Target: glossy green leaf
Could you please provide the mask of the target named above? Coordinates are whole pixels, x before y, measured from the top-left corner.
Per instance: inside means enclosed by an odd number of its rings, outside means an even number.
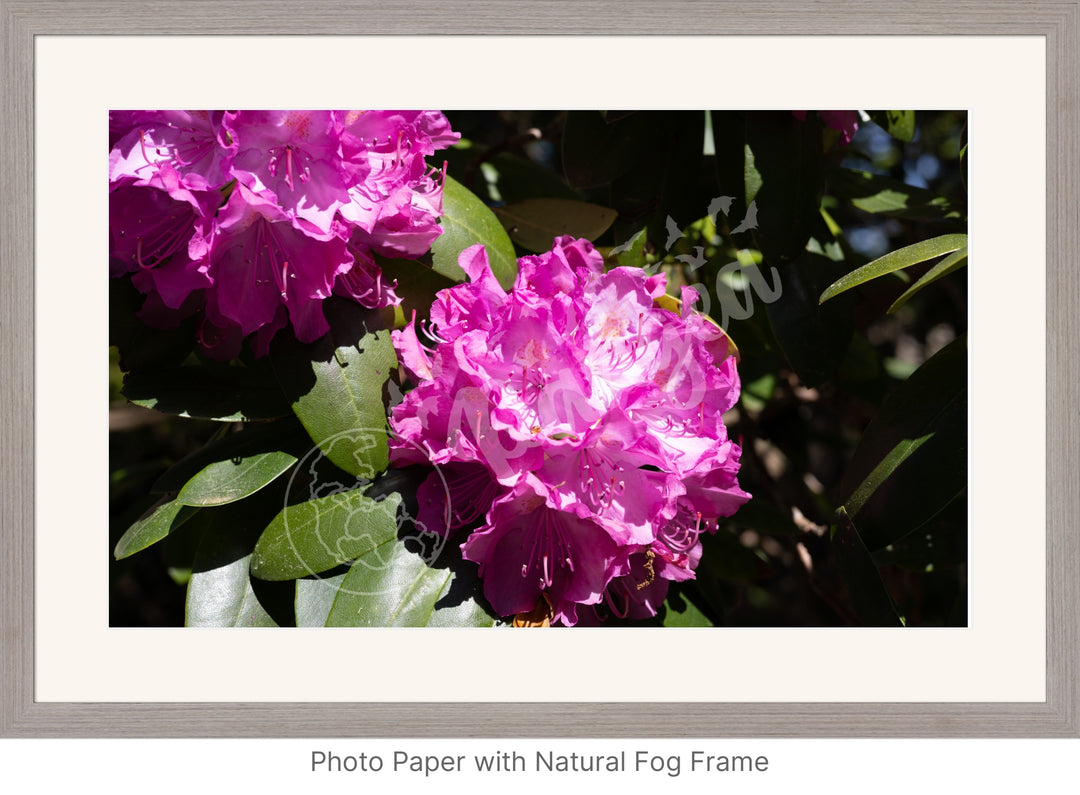
[[[432,567],[406,543],[395,537],[357,557],[341,585],[327,620],[327,626],[372,627],[491,627],[496,621],[476,600],[479,590],[479,581],[475,574],[475,564],[464,562],[452,552],[447,556],[454,560],[455,566]]]
[[[781,267],[802,254],[819,218],[818,208],[824,188],[821,133],[819,124],[799,122],[789,111],[772,112],[755,111],[746,114],[745,194],[748,208],[744,219],[732,232],[753,230],[766,264]]]
[[[271,419],[289,415],[289,405],[276,381],[267,373],[245,367],[190,365],[153,371],[128,373],[124,380],[123,392],[126,398],[137,405],[181,416],[229,422]]]
[[[306,452],[311,446],[311,441],[303,427],[294,415],[270,422],[245,423],[236,431],[232,425],[222,425],[219,431],[207,444],[180,460],[161,475],[151,488],[154,493],[177,493],[193,478],[213,463],[230,462],[254,457],[261,454],[282,451],[294,454]]]
[[[641,230],[618,246],[602,250],[606,263],[611,267],[634,267],[645,268],[648,264],[645,251],[645,245],[647,241],[647,235],[645,230]]]
[[[854,301],[850,295],[823,306],[818,305],[817,295],[845,269],[843,264],[805,251],[797,260],[785,266],[780,279],[782,290],[780,297],[766,305],[766,312],[775,338],[792,368],[806,386],[815,387],[831,379],[844,359],[854,331]]]
[[[282,490],[274,494],[264,493],[251,500],[201,512],[199,519],[204,525],[193,561],[185,607],[186,625],[196,627],[263,627],[293,624],[292,611],[293,583],[270,583],[253,581],[249,574],[250,557],[266,511],[282,498]]]
[[[250,495],[269,484],[293,465],[298,460],[295,456],[278,451],[213,463],[202,470],[183,487],[177,497],[177,502],[191,506],[216,506],[234,502]]]
[[[696,610],[701,613],[712,626],[723,626],[724,618],[729,606],[723,583],[711,578],[706,570],[697,575],[696,579],[679,584],[678,591],[680,597],[693,604]],[[704,560],[698,567],[705,565]]]
[[[884,111],[874,111],[870,112],[871,119],[896,139],[906,142],[912,141],[916,131],[916,125],[915,110],[886,110]]]
[[[185,625],[191,627],[273,627],[278,625],[262,605],[253,588],[248,571],[250,549],[245,553],[238,550],[236,543],[229,533],[212,533],[204,534],[195,557],[185,602]]]
[[[319,576],[307,577],[296,580],[295,605],[296,626],[301,627],[324,627],[339,589],[347,574],[347,570],[336,574],[326,573]]]
[[[934,437],[933,432],[928,432],[916,438],[900,440],[879,462],[859,487],[852,494],[845,503],[845,509],[852,514],[857,514],[882,483],[903,463],[918,451],[923,445]]]
[[[966,246],[946,257],[936,264],[898,297],[888,309],[888,313],[893,314],[904,305],[917,293],[934,282],[965,266],[967,262],[967,248]]]
[[[538,164],[529,159],[509,153],[501,153],[487,162],[493,167],[497,186],[502,201],[510,203],[532,198],[549,198],[579,200],[583,197],[578,192],[568,186],[562,178],[553,171]]]
[[[401,500],[401,494],[393,493],[375,501],[360,489],[327,496],[286,507],[270,522],[256,543],[251,565],[251,572],[260,579],[275,581],[298,578],[323,572],[362,556],[396,538],[398,528],[397,513]]]
[[[754,148],[747,144],[744,148],[743,174],[745,198],[747,207],[752,205],[763,183],[762,177],[756,166]],[[741,223],[732,231],[747,232],[757,228],[756,211],[756,205],[754,210],[744,219],[745,223]]]
[[[313,345],[276,348],[272,350],[272,361],[280,383],[293,400],[293,410],[323,454],[344,471],[371,480],[388,465],[388,456],[384,386],[398,363],[389,332],[378,311],[365,309],[349,301],[325,301],[324,307],[331,331]]]
[[[274,627],[278,625],[260,602],[253,588],[248,572],[249,555],[217,568],[205,571],[193,571],[189,581],[185,606],[185,625],[191,627]]]
[[[961,212],[950,204],[948,198],[933,191],[908,185],[889,177],[864,171],[836,167],[828,172],[827,179],[831,194],[850,200],[854,206],[866,212],[915,220],[961,219]]]
[[[148,547],[164,538],[179,528],[197,512],[197,508],[187,507],[175,500],[169,500],[157,504],[146,514],[129,527],[120,539],[114,549],[114,557],[118,560],[125,558]]]
[[[890,393],[864,432],[841,483],[846,514],[858,523],[860,533],[868,548],[875,551],[918,529],[965,492],[967,479],[967,362],[966,337],[958,338],[937,353]]]
[[[478,243],[484,244],[491,270],[504,289],[510,289],[517,275],[517,263],[515,250],[509,236],[493,212],[478,197],[452,178],[446,177],[443,194],[443,213],[440,223],[444,231],[435,241],[431,249],[434,270],[456,282],[465,281],[466,276],[458,263],[459,254],[467,248]]]
[[[712,622],[690,601],[681,593],[672,593],[664,603],[664,615],[663,626],[668,627],[698,628],[714,626]]]
[[[569,187],[561,177],[553,171],[529,159],[510,152],[500,152],[492,156],[481,147],[473,146],[467,148],[452,148],[444,153],[449,163],[449,173],[466,187],[487,203],[505,202],[510,203],[532,198],[558,198],[574,200],[582,200],[580,193]]]
[[[866,282],[958,250],[967,246],[967,234],[950,234],[921,241],[889,253],[841,277],[822,292],[819,300],[822,304],[838,295]]]
[[[841,507],[837,513],[837,522],[833,535],[833,546],[841,573],[847,586],[853,609],[860,624],[864,626],[885,627],[898,627],[903,625],[874,561],[851,519]]]
[[[429,320],[431,307],[436,295],[440,291],[454,286],[455,282],[419,261],[406,259],[389,259],[376,256],[376,261],[382,271],[385,280],[398,283],[394,293],[401,299],[400,309],[406,323],[415,316],[418,321],[425,322]]]
[[[617,213],[611,209],[587,202],[545,198],[537,198],[497,207],[494,211],[514,242],[527,249],[537,252],[544,252],[551,249],[553,240],[558,236],[568,235],[593,241],[605,232],[615,220]]]

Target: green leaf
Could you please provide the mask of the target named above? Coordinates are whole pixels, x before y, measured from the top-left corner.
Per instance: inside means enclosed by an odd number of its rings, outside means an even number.
[[[928,432],[914,439],[903,439],[896,444],[867,476],[866,480],[853,492],[846,502],[844,507],[852,514],[857,514],[882,483],[904,462],[908,459],[927,442],[934,438],[933,432]]]
[[[196,513],[180,527],[174,528],[162,542],[159,552],[169,576],[177,585],[186,586],[191,576],[193,563],[206,523],[200,520],[203,514],[211,513],[205,509],[198,509]]]
[[[647,238],[646,230],[640,230],[620,245],[603,251],[606,262],[609,266],[632,267],[646,268],[648,264],[645,249]],[[614,262],[611,261],[614,256]]]
[[[847,585],[852,605],[859,623],[864,626],[894,627],[903,625],[877,568],[859,533],[844,509],[840,508],[837,513],[837,523],[833,532],[833,546],[841,573]]]
[[[114,550],[114,557],[118,560],[125,558],[148,547],[164,538],[179,528],[197,512],[196,508],[187,507],[175,500],[159,502],[148,513],[132,524],[119,540]]]
[[[132,372],[125,375],[123,393],[128,400],[138,405],[181,416],[227,422],[271,419],[289,415],[289,405],[278,385],[270,374],[244,367],[199,365],[191,365],[146,372]]]
[[[701,111],[639,111],[602,114],[596,111],[576,111],[568,113],[562,140],[563,169],[570,186],[582,188],[609,186],[609,200],[605,203],[618,213],[614,231],[615,240],[626,240],[644,227],[656,249],[666,249],[668,218],[672,219],[679,228],[706,215],[710,196],[702,196],[702,177],[708,174],[702,167],[706,115]]]
[[[216,506],[234,502],[250,495],[266,486],[291,467],[298,460],[295,456],[279,451],[214,463],[202,470],[181,489],[176,501],[184,505],[195,506]]]
[[[893,565],[912,571],[924,573],[943,572],[951,567],[967,565],[968,557],[966,500],[957,500],[933,521],[916,531],[874,553],[873,557],[879,565]]]
[[[292,611],[293,583],[269,583],[252,581],[249,574],[249,565],[253,547],[261,526],[260,515],[282,498],[279,491],[276,495],[264,494],[252,500],[202,512],[199,520],[205,524],[194,558],[185,607],[186,625],[196,627],[263,627],[293,624]]]
[[[397,514],[402,495],[394,492],[379,500],[372,499],[359,489],[330,495],[284,508],[269,524],[256,543],[250,569],[257,578],[274,581],[293,579],[323,572],[364,555],[396,538],[398,529]]]
[[[341,585],[327,620],[327,626],[374,627],[491,627],[496,621],[477,600],[480,588],[474,564],[460,560],[454,549],[443,551],[457,565],[432,567],[406,542],[395,537],[357,557]]]
[[[249,556],[244,556],[224,565],[203,571],[193,571],[189,581],[185,606],[185,625],[191,627],[274,627],[278,625],[259,601],[251,582],[248,571]]]
[[[950,205],[948,198],[932,191],[912,186],[886,176],[845,168],[836,168],[828,171],[827,180],[831,194],[850,200],[855,207],[869,213],[918,220],[961,219],[961,212]]]
[[[744,226],[748,232],[756,227],[755,234],[766,264],[780,267],[801,255],[819,219],[819,206],[824,187],[820,124],[799,122],[790,112],[755,111],[746,114],[745,195],[748,209],[745,218],[733,232]],[[755,212],[750,211],[752,201]]]
[[[511,289],[517,274],[517,261],[512,242],[496,216],[480,199],[455,180],[447,176],[443,193],[443,213],[440,223],[444,230],[431,247],[434,270],[456,282],[463,282],[467,276],[458,264],[459,254],[467,248],[478,243],[484,244],[491,270],[504,289]]]
[[[692,628],[711,627],[715,625],[698,608],[681,593],[672,592],[664,604],[665,608],[663,626],[668,627],[687,627]]]
[[[893,137],[905,142],[911,142],[915,136],[916,126],[915,110],[887,110],[885,111],[871,111],[869,114],[872,120],[887,131]]]
[[[823,291],[818,302],[823,304],[838,295],[873,279],[958,250],[967,246],[967,234],[949,234],[925,240],[889,253],[843,276]]]
[[[775,337],[790,365],[806,386],[815,387],[831,379],[844,359],[854,330],[854,302],[849,295],[824,307],[818,304],[817,297],[822,289],[834,279],[844,266],[825,257],[805,252],[797,260],[785,266],[781,277],[782,293],[777,299],[766,305],[766,312]]]
[[[510,203],[532,198],[558,198],[576,200],[582,200],[580,193],[570,188],[557,173],[525,157],[509,152],[500,152],[492,156],[483,147],[471,146],[467,148],[452,147],[442,153],[450,165],[447,172],[487,203],[502,202]]]
[[[429,320],[431,307],[437,293],[454,286],[455,282],[418,260],[400,259],[388,259],[376,255],[375,259],[383,274],[384,279],[389,282],[398,282],[394,292],[401,300],[399,307],[406,323],[415,315],[418,321],[425,322]]]
[[[161,475],[151,488],[152,493],[177,493],[195,476],[212,464],[250,458],[260,454],[282,451],[294,454],[308,450],[311,445],[310,439],[295,415],[273,421],[243,424],[238,430],[233,430],[233,426],[223,424],[218,432],[207,444],[180,460]]]
[[[702,111],[640,111],[608,127],[636,124],[640,127],[631,169],[611,180],[608,205],[618,212],[613,236],[622,240],[644,227],[655,250],[666,250],[671,236],[670,227],[672,223],[680,229],[707,215],[713,188],[712,183],[704,188],[702,178],[710,171],[703,167],[703,150],[705,115]]]
[[[594,241],[607,230],[615,220],[617,213],[611,209],[587,202],[545,198],[535,198],[495,208],[495,213],[515,243],[535,252],[544,252],[551,249],[554,238],[565,235]]]
[[[347,570],[339,573],[296,579],[295,608],[296,623],[298,627],[324,627],[339,589],[347,574]]]
[[[331,331],[312,346],[279,346],[272,349],[271,358],[280,383],[293,401],[292,409],[323,454],[344,471],[371,480],[388,465],[388,454],[384,386],[397,362],[390,335],[377,311],[365,309],[352,302],[327,300],[323,305]]]
[[[591,188],[605,185],[641,163],[639,155],[650,134],[647,114],[642,112],[621,117],[608,124],[600,112],[593,110],[568,112],[562,136],[562,165],[569,185],[574,188]]]
[[[960,337],[930,358],[888,396],[864,432],[841,482],[845,513],[859,523],[860,533],[868,548],[874,551],[894,542],[924,525],[964,492],[967,481],[967,362],[966,337]]]
[[[568,186],[558,174],[529,159],[509,153],[501,153],[485,162],[493,168],[502,201],[510,203],[532,198],[548,198],[578,200],[582,198],[580,194]]]
[[[743,174],[745,198],[747,206],[753,203],[763,183],[761,175],[756,166],[754,150],[750,145],[744,145],[744,170]],[[752,225],[757,223],[756,216],[751,219]],[[740,231],[747,231],[755,226]]]
[[[894,301],[887,311],[891,314],[896,312],[912,297],[928,285],[961,268],[967,263],[967,246],[948,256],[936,264]]]

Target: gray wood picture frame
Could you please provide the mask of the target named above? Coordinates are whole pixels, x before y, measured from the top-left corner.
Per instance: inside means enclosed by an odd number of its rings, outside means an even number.
[[[105,2],[49,0],[37,2],[0,0],[2,33],[0,219],[0,561],[0,737],[664,737],[1080,737],[1080,553],[1076,517],[1080,515],[1080,371],[1080,315],[1070,313],[1080,292],[1077,256],[1080,227],[1080,79],[1080,3],[977,0],[948,2],[818,2],[809,7],[794,0],[754,2],[603,0],[520,2],[305,2],[298,16],[293,2],[214,0]],[[673,710],[647,703],[422,703],[311,704],[297,703],[37,703],[34,698],[34,216],[33,117],[35,36],[54,34],[566,34],[593,33],[797,34],[1028,35],[1045,37],[1047,57],[1047,226],[1046,701],[1041,703],[690,703]]]

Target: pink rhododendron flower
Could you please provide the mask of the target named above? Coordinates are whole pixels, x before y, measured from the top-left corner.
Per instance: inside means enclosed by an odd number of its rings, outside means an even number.
[[[818,110],[817,114],[827,126],[840,132],[843,144],[847,145],[852,139],[858,127],[860,120],[859,111],[833,111]],[[805,119],[807,111],[793,111],[794,115],[801,120]]]
[[[431,310],[432,328],[417,330],[415,321],[392,334],[402,365],[417,384],[391,412],[391,460],[396,466],[432,462],[440,467],[419,490],[419,523],[442,534],[471,529],[461,546],[464,558],[477,562],[486,597],[496,612],[505,617],[548,611],[547,619],[569,626],[610,616],[638,618],[654,615],[666,596],[669,583],[691,579],[701,554],[700,538],[750,498],[737,484],[740,449],[728,436],[721,417],[738,400],[739,380],[725,333],[690,308],[698,294],[685,289],[681,314],[658,307],[655,299],[664,294],[665,277],[629,267],[605,271],[603,260],[588,241],[562,236],[545,255],[522,257],[513,291],[506,292],[494,278],[481,245],[463,251],[459,260],[470,281],[440,292]]]
[[[215,280],[215,288],[208,293],[208,312],[214,319],[234,323],[245,336],[272,322],[279,308],[284,304],[297,337],[302,342],[314,341],[329,329],[321,310],[321,300],[329,296],[336,278],[353,265],[344,240],[334,235],[316,236],[292,223],[286,211],[270,198],[256,194],[240,182],[219,214],[211,238],[208,270]]]
[[[586,516],[553,508],[545,497],[546,488],[536,477],[526,476],[502,498],[493,504],[484,527],[472,533],[462,547],[464,557],[478,562],[486,597],[498,614],[508,616],[531,611],[544,598],[552,608],[552,619],[571,626],[577,622],[577,605],[593,605],[602,600],[618,550],[616,543],[603,528]]]
[[[445,116],[436,112],[349,111],[340,114],[342,126],[341,138],[343,155],[351,162],[363,165],[368,176],[350,187],[348,201],[341,209],[342,217],[357,226],[357,237],[376,251],[391,256],[415,256],[427,250],[439,232],[433,219],[441,214],[442,188],[427,168],[424,157],[453,144],[460,137],[451,131]]]
[[[308,225],[316,236],[330,233],[335,213],[348,200],[347,185],[366,175],[366,169],[343,158],[340,153],[340,130],[332,112],[305,111],[243,111],[224,115],[223,126],[237,147],[232,172],[236,179],[256,194],[276,203],[299,225]]]
[[[257,356],[265,354],[275,333],[289,325],[301,342],[313,341],[329,330],[321,303],[333,293],[373,309],[400,303],[392,283],[385,282],[373,254],[420,256],[442,231],[437,221],[442,211],[442,174],[423,159],[458,140],[445,117],[437,111],[114,111],[110,113],[110,276],[131,276],[133,284],[147,296],[139,317],[153,326],[174,327],[185,314],[200,313],[198,344],[205,354],[224,361],[236,356],[247,338]]]
[[[131,179],[136,184],[150,184],[161,171],[169,169],[176,173],[181,185],[188,190],[210,190],[220,188],[232,179],[230,168],[236,149],[222,128],[223,113],[203,111],[121,111],[110,113],[110,122],[114,122],[127,132],[113,146],[110,153],[110,183]]]

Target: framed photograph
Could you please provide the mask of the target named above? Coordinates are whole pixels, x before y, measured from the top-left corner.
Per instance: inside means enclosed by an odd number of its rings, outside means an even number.
[[[131,3],[123,15],[91,3],[4,3],[3,244],[3,623],[7,627],[0,736],[321,737],[1078,737],[1076,472],[1076,343],[1068,319],[1076,276],[1076,4],[977,2],[955,16],[928,3],[853,14],[839,3],[807,12],[787,3],[567,4],[308,4],[303,26],[274,2],[186,3],[163,23],[153,3]]]

